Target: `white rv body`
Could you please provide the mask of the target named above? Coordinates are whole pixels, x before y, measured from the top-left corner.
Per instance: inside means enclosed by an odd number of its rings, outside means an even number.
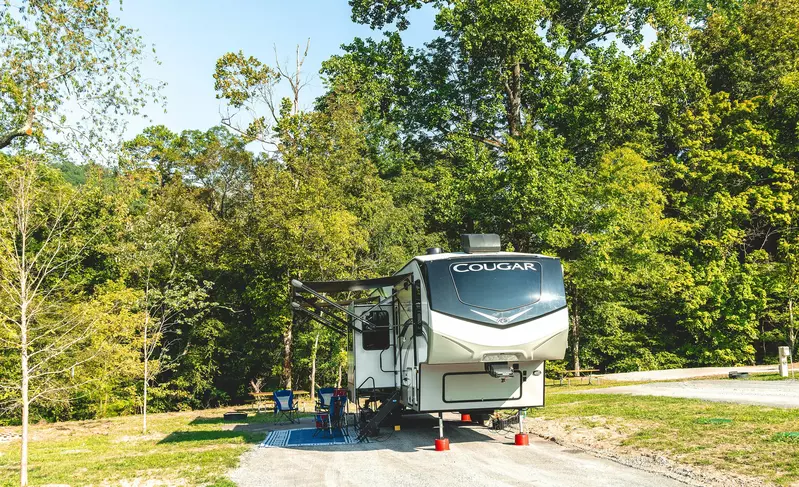
[[[352,397],[375,396],[376,391],[387,393],[400,391],[400,403],[407,409],[419,412],[478,411],[540,407],[544,405],[544,372],[546,360],[563,359],[566,349],[569,324],[563,281],[562,267],[558,259],[541,255],[494,251],[490,252],[435,253],[416,257],[395,274],[408,277],[391,288],[381,288],[379,305],[350,305],[350,312],[368,319],[366,315],[378,309],[390,312],[387,325],[366,333],[352,333],[348,380]]]

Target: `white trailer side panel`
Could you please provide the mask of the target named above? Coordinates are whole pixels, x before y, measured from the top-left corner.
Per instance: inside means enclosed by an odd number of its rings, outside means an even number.
[[[352,348],[349,354],[348,378],[351,391],[357,387],[361,389],[382,388],[392,388],[396,387],[394,352],[393,344],[394,340],[393,335],[389,329],[383,330],[388,338],[388,347],[384,349],[364,349],[364,334],[354,332]],[[378,306],[362,305],[354,307],[354,312],[359,315],[369,310],[385,310],[389,317],[389,326],[391,322],[391,306]],[[361,328],[363,324],[356,325]]]
[[[463,411],[473,409],[492,409],[540,407],[544,406],[544,360],[531,362],[520,362],[513,376],[504,381],[490,376],[486,371],[483,363],[437,365],[421,364],[420,383],[421,398],[418,411]]]

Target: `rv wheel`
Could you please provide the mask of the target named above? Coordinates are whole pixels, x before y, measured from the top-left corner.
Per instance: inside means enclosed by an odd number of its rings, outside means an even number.
[[[484,413],[471,413],[471,418],[473,423],[477,423],[478,424],[483,425],[487,419],[489,415],[490,414]]]

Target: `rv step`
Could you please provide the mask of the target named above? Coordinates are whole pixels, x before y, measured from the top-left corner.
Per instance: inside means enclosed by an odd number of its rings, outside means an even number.
[[[396,390],[389,398],[382,402],[381,406],[377,410],[374,416],[371,417],[365,425],[360,428],[357,439],[359,442],[366,440],[368,441],[368,437],[377,434],[381,422],[389,416],[394,410],[400,406],[399,400],[400,392]]]

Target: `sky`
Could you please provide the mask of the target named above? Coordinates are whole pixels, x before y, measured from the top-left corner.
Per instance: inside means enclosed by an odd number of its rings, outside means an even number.
[[[382,37],[381,33],[351,22],[348,0],[242,0],[238,1],[178,0],[126,0],[116,12],[125,25],[137,29],[145,43],[154,44],[160,65],[148,61],[141,67],[144,77],[167,83],[163,93],[167,100],[166,114],[159,106],[152,106],[146,111],[151,120],[137,118],[129,120],[126,138],[132,138],[148,125],[163,124],[174,132],[190,129],[204,130],[219,124],[221,103],[215,97],[213,74],[216,60],[227,52],[243,51],[246,56],[254,56],[266,64],[273,65],[275,45],[282,61],[292,58],[298,43],[304,47],[310,37],[311,46],[303,71],[313,76],[301,102],[304,107],[311,106],[315,98],[323,93],[323,86],[318,74],[322,62],[340,51],[340,46],[357,37]],[[407,45],[419,46],[436,36],[433,29],[434,13],[433,8],[425,8],[411,15],[411,28],[402,35]]]

